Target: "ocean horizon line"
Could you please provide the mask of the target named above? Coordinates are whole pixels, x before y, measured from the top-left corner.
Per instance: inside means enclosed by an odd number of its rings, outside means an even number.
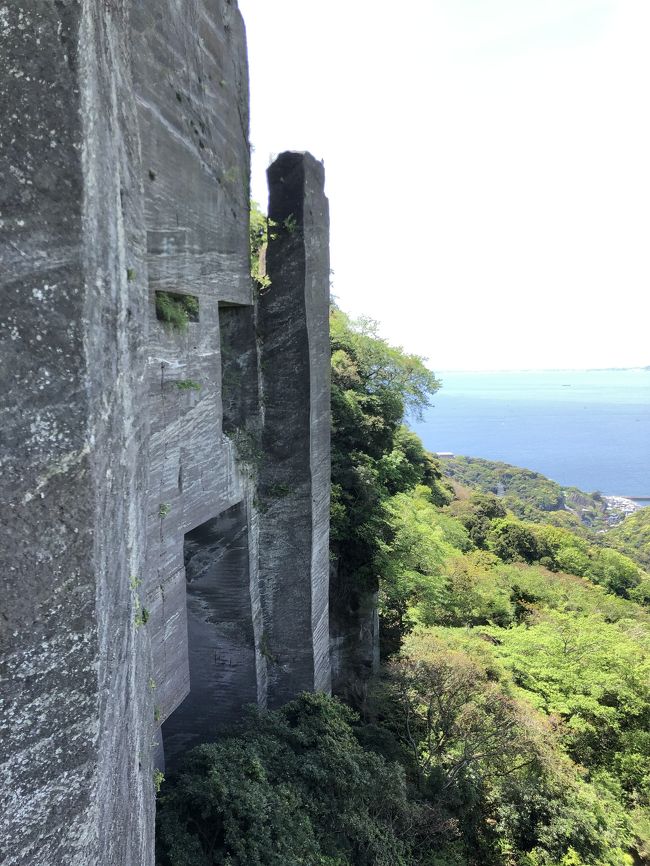
[[[616,367],[571,367],[549,368],[536,367],[516,368],[485,368],[481,369],[467,368],[434,368],[436,376],[448,373],[465,373],[480,374],[503,373],[574,373],[578,372],[582,373],[595,372],[650,372],[650,365],[644,366]]]

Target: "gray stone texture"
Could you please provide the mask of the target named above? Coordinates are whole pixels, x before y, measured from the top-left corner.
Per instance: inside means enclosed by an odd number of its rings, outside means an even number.
[[[148,681],[150,661],[148,635],[134,628],[129,575],[140,573],[143,565],[147,425],[143,354],[147,314],[138,130],[128,52],[128,26],[122,5],[41,2],[4,4],[0,10],[0,87],[2,102],[0,178],[1,384],[2,616],[0,620],[0,860],[8,866],[37,864],[148,863],[154,818]],[[129,281],[127,268],[138,275]]]
[[[327,219],[322,166],[307,155],[283,154],[270,173],[275,218],[295,217],[269,246],[270,289],[256,306],[248,270],[248,92],[244,28],[234,0],[115,0],[109,3],[36,0],[0,6],[0,89],[3,117],[0,133],[0,320],[1,607],[0,626],[0,862],[13,866],[153,866],[154,778],[166,736],[173,749],[213,735],[249,701],[277,705],[303,689],[329,689],[328,618],[329,393]],[[156,291],[197,297],[200,310],[182,331],[156,318]]]
[[[262,602],[265,614],[265,644],[269,660],[269,704],[276,707],[303,689],[330,690],[328,589],[329,581],[330,395],[328,202],[324,194],[324,167],[309,154],[282,153],[269,169],[269,217],[274,224],[266,255],[266,270],[271,285],[261,293],[258,309],[261,344],[261,368],[265,411],[262,441],[263,460],[260,471],[260,559]]]

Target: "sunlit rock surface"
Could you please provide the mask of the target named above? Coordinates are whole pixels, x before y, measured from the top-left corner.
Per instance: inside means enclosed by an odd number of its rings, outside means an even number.
[[[328,223],[322,166],[306,154],[283,154],[271,170],[271,213],[290,218],[267,252],[271,285],[258,302],[250,277],[248,225],[248,87],[244,27],[235,2],[49,3],[5,6],[0,16],[4,117],[0,160],[1,338],[2,612],[0,619],[0,860],[8,866],[129,866],[154,864],[155,772],[193,743],[211,737],[249,701],[277,705],[303,689],[329,689],[328,614],[329,403],[327,309],[329,293]],[[182,328],[161,318],[156,292],[192,300]]]

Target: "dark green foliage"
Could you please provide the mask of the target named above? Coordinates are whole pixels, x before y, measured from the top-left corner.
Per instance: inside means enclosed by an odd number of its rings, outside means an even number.
[[[500,518],[492,523],[486,539],[487,547],[499,558],[504,562],[521,561],[531,563],[541,558],[540,547],[537,538],[533,529],[524,523],[514,519]]]
[[[395,866],[410,863],[408,829],[417,815],[408,803],[403,770],[372,752],[363,749],[354,735],[352,711],[324,695],[304,695],[276,712],[253,712],[237,735],[195,749],[188,755],[179,773],[165,783],[159,801],[158,827],[159,861],[166,866],[287,866],[291,864],[310,866]]]
[[[505,517],[508,512],[500,499],[491,494],[473,493],[469,499],[455,502],[451,504],[450,511],[466,528],[473,543],[479,547],[485,547],[488,533],[490,529],[492,520]]]
[[[261,444],[259,431],[254,429],[236,428],[228,435],[236,447],[237,459],[251,473],[255,473],[263,457],[263,452]]]
[[[199,382],[192,380],[189,379],[185,380],[179,380],[173,383],[177,389],[184,391],[189,390],[193,390],[197,391],[201,389],[201,385]]]

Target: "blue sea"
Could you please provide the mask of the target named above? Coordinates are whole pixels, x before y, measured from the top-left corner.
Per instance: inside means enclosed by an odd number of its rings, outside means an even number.
[[[444,384],[421,422],[410,422],[428,449],[501,461],[535,470],[566,486],[575,486],[588,492],[599,491],[605,494],[633,497],[650,497],[650,370],[627,370],[479,372],[449,372],[437,374]]]

